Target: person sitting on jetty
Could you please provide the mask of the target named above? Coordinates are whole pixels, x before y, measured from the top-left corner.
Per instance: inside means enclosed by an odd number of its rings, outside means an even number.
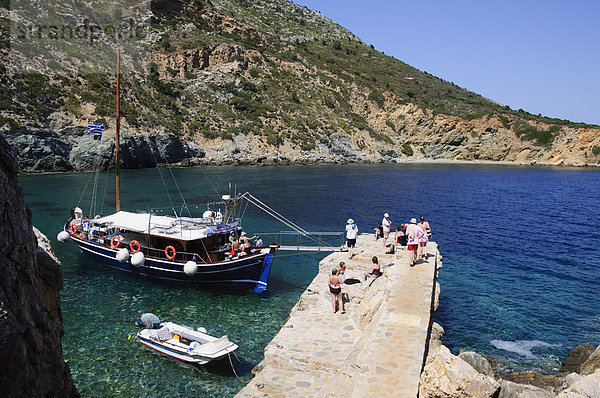
[[[365,282],[366,281],[368,277],[379,277],[381,274],[381,269],[380,265],[376,256],[372,256],[372,267],[370,271],[368,272],[363,272],[363,276]]]
[[[407,237],[405,232],[406,224],[401,224],[401,226],[397,227],[395,237],[396,245],[399,245],[405,247],[407,246]]]
[[[344,281],[346,278],[345,274],[346,268],[346,266],[344,261],[341,261],[337,269],[338,269],[338,271],[337,275],[340,276]]]
[[[342,296],[341,285],[343,281],[340,276],[337,275],[338,271],[338,268],[333,268],[332,273],[329,278],[328,283],[329,290],[332,296],[332,301],[333,313],[336,313],[338,309],[335,305],[339,303],[339,308],[341,309],[341,313],[344,314],[345,312]]]
[[[356,240],[358,232],[358,228],[353,219],[351,218],[347,220],[346,231],[347,245],[349,253],[349,259],[353,258],[354,253],[354,249],[356,244]]]
[[[376,241],[383,236],[382,231],[382,223],[380,222],[379,221],[377,227],[373,229],[375,234],[375,241]]]

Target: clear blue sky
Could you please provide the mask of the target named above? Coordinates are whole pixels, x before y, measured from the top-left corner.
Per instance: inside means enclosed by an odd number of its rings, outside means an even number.
[[[501,1],[473,0],[388,1],[376,0],[293,0],[296,3],[317,11],[353,32],[367,44],[373,44],[376,49],[432,74],[514,109],[520,108],[535,114],[596,124],[600,124],[600,0]]]

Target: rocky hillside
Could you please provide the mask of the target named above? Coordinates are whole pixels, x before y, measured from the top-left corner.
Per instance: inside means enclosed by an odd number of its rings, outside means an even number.
[[[63,334],[62,319],[59,300],[59,292],[62,287],[60,264],[51,251],[48,241],[37,229],[35,235],[32,227],[31,214],[25,204],[23,194],[17,180],[18,167],[15,153],[8,145],[4,138],[0,136],[0,234],[3,238],[0,242],[0,325],[0,390],[3,397],[66,397],[79,396],[73,384],[68,367],[62,358],[61,338]]]
[[[17,151],[23,171],[50,171],[102,169],[110,167],[115,144],[115,47],[122,47],[120,104],[123,160],[125,167],[153,167],[159,164],[200,164],[350,162],[397,162],[431,160],[465,160],[510,161],[529,164],[600,165],[600,127],[535,115],[498,104],[381,53],[320,14],[285,0],[195,0],[98,3],[84,13],[73,0],[66,0],[53,12],[12,1],[13,9],[0,8],[4,38],[0,43],[3,63],[0,102],[0,131]],[[32,21],[38,26],[100,27],[93,39],[56,38],[43,30],[6,39],[10,19],[14,26],[11,33],[23,31]],[[102,122],[108,127],[100,144],[85,133],[88,122]],[[116,20],[137,28],[117,41],[108,24]]]

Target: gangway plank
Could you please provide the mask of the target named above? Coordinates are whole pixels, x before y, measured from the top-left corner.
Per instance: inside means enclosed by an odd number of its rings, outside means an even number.
[[[282,231],[277,233],[259,233],[255,234],[262,237],[265,242],[276,244],[281,251],[302,251],[325,252],[336,252],[347,251],[347,247],[344,244],[344,232],[330,232],[286,231]]]
[[[343,247],[321,246],[299,246],[283,245],[278,246],[278,250],[283,251],[301,251],[332,252],[336,252],[347,251],[347,248]]]

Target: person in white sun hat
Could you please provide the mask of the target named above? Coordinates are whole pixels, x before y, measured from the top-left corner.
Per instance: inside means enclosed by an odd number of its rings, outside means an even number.
[[[386,241],[389,236],[391,226],[392,222],[389,219],[389,214],[385,213],[381,223],[382,223],[383,240],[383,244],[384,250],[387,246],[386,245]]]
[[[349,253],[350,260],[353,256],[358,232],[358,228],[353,219],[349,218],[347,221],[346,230],[347,245]]]

